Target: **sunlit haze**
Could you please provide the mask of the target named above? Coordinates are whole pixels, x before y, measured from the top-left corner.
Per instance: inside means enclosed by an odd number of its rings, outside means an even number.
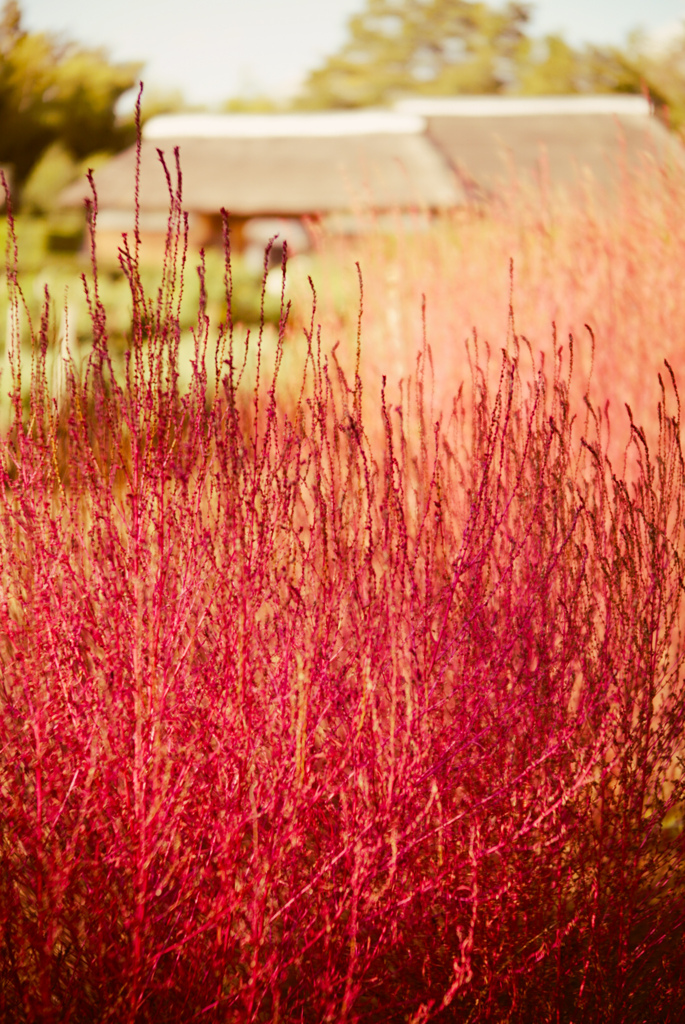
[[[306,74],[343,43],[348,17],[364,8],[363,0],[235,0],[119,0],[115,3],[91,0],[21,0],[25,24],[31,31],[52,31],[89,46],[104,46],[114,60],[144,62],[143,78],[148,88],[177,89],[191,102],[212,105],[232,96],[265,93],[278,97],[294,93]],[[570,42],[623,43],[631,30],[639,26],[650,32],[668,32],[685,18],[685,0],[587,0],[542,0],[533,6],[533,34],[561,31]]]

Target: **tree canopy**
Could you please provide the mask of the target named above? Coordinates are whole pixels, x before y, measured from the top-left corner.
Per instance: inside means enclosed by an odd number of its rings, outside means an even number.
[[[15,183],[21,186],[45,152],[57,143],[77,161],[95,152],[114,151],[131,142],[131,126],[119,123],[114,109],[121,95],[135,86],[142,66],[138,64],[111,64],[104,50],[86,49],[44,33],[30,33],[23,28],[21,8],[16,0],[8,0],[0,14],[0,164],[11,164]]]
[[[521,3],[510,3],[499,11],[484,3],[465,0],[367,0],[366,10],[350,18],[348,39],[341,50],[308,76],[302,100],[304,105],[324,107],[356,107],[386,102],[403,93],[425,94],[492,93],[504,91],[514,75],[519,52],[526,42],[525,30],[529,19],[528,7]]]
[[[349,20],[348,36],[341,49],[310,73],[294,106],[307,109],[352,108],[385,104],[405,95],[515,94],[532,95],[604,92],[647,92],[673,129],[685,126],[685,32],[657,46],[636,32],[623,48],[588,46],[574,49],[560,34],[534,39],[530,33],[530,5],[519,1],[493,6],[481,0],[366,0],[365,8]],[[116,118],[118,98],[136,85],[143,65],[111,63],[104,49],[89,49],[46,33],[25,30],[19,0],[7,0],[0,12],[0,165],[11,166],[14,184],[21,190],[25,184],[37,209],[55,192],[55,182],[64,182],[83,160],[97,154],[117,152],[135,139],[133,120]],[[159,95],[153,92],[143,100],[142,119],[167,110],[189,109],[180,94]],[[280,110],[283,105],[264,97],[241,97],[225,102],[225,110]]]
[[[296,105],[305,108],[350,108],[387,103],[406,95],[513,94],[530,95],[648,91],[658,107],[669,107],[674,128],[685,122],[685,36],[675,41],[666,54],[652,55],[643,38],[634,35],[625,48],[589,46],[574,48],[556,33],[537,40],[529,35],[530,5],[514,1],[498,7],[471,0],[366,0],[366,8],[348,21],[348,38],[340,49],[309,75]]]
[[[685,126],[685,22],[679,31],[659,44],[655,44],[639,32],[634,33],[629,39],[626,51],[622,58],[629,69],[628,73],[638,77],[650,95],[657,108],[662,110],[665,119],[671,128],[682,131]]]

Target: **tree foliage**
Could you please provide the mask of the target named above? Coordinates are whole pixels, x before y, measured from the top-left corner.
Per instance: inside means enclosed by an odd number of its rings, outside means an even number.
[[[516,92],[525,95],[557,95],[585,93],[640,92],[640,78],[621,50],[611,47],[587,46],[581,49],[574,49],[561,35],[553,34],[539,40],[528,39],[520,49],[516,80]]]
[[[629,39],[624,59],[629,74],[640,79],[658,109],[662,111],[664,118],[671,128],[682,131],[685,126],[685,22],[680,31],[672,34],[670,38],[658,44],[641,33],[636,32]]]
[[[526,42],[525,30],[529,17],[527,7],[520,3],[509,3],[503,10],[495,10],[484,3],[473,3],[466,0],[368,0],[366,10],[350,18],[348,39],[340,52],[329,58],[324,65],[308,77],[302,105],[352,107],[382,103],[401,93],[438,94],[503,92],[509,84],[517,62],[519,50]]]
[[[47,34],[27,32],[23,27],[20,7],[16,0],[8,0],[0,14],[0,163],[11,165],[15,183],[21,186],[47,149],[58,142],[77,161],[94,152],[115,151],[130,142],[130,127],[117,122],[115,107],[120,96],[135,85],[142,66],[137,64],[110,64],[105,51],[85,49]]]
[[[558,33],[537,40],[529,35],[530,5],[514,1],[501,8],[469,0],[367,0],[365,9],[350,19],[348,37],[342,48],[309,75],[297,104],[304,108],[355,107],[387,103],[403,95],[515,94],[538,95],[648,91],[658,107],[669,107],[674,127],[685,121],[685,36],[678,37],[667,50],[655,55],[640,36],[631,37],[625,49],[590,45],[575,49]]]

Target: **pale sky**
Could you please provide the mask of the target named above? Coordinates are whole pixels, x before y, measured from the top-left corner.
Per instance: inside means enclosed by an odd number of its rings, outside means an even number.
[[[19,0],[27,29],[62,33],[63,37],[90,46],[105,46],[111,59],[144,61],[143,80],[148,88],[179,89],[188,101],[213,105],[228,97],[251,92],[264,92],[274,96],[293,93],[307,72],[342,45],[349,16],[365,7],[365,0]],[[630,30],[640,26],[648,31],[667,29],[685,20],[685,0],[550,0],[538,0],[533,6],[532,34],[539,35],[560,30],[571,43],[589,42],[622,44]]]

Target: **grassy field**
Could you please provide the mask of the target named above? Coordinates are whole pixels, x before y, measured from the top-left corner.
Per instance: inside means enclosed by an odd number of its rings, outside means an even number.
[[[682,1020],[685,910],[683,592],[685,493],[678,384],[683,378],[685,184],[659,168],[647,168],[609,205],[586,194],[563,200],[515,191],[490,212],[442,219],[426,229],[342,240],[322,234],[309,260],[294,261],[286,276],[284,309],[246,331],[260,304],[258,285],[214,253],[201,273],[186,267],[184,297],[174,265],[94,273],[75,256],[48,266],[41,255],[8,267],[10,351],[5,353],[0,523],[0,1020],[10,1022],[360,1022],[675,1024]],[[76,324],[66,350],[60,320],[66,303]],[[76,297],[83,270],[91,302]],[[40,310],[47,278],[55,304]]]
[[[495,377],[499,372],[501,350],[510,344],[513,334],[530,342],[535,366],[543,353],[550,367],[555,349],[574,338],[575,394],[581,399],[588,388],[598,406],[609,404],[617,455],[629,438],[625,402],[653,438],[657,429],[658,377],[668,359],[680,380],[685,369],[685,351],[681,342],[685,325],[685,301],[681,284],[685,250],[683,207],[685,190],[677,172],[646,165],[643,174],[625,177],[622,191],[609,202],[587,189],[562,197],[514,189],[486,216],[444,218],[433,229],[391,239],[373,236],[360,252],[357,243],[327,239],[316,275],[324,337],[353,337],[358,305],[357,259],[361,261],[365,289],[364,352],[365,378],[377,385],[383,373],[393,380],[413,374],[423,335],[422,299],[425,295],[426,333],[436,367],[435,406],[445,411],[468,372],[464,342],[477,333],[483,358],[488,345]],[[300,296],[306,310],[306,286]],[[594,360],[589,327],[595,338]]]

